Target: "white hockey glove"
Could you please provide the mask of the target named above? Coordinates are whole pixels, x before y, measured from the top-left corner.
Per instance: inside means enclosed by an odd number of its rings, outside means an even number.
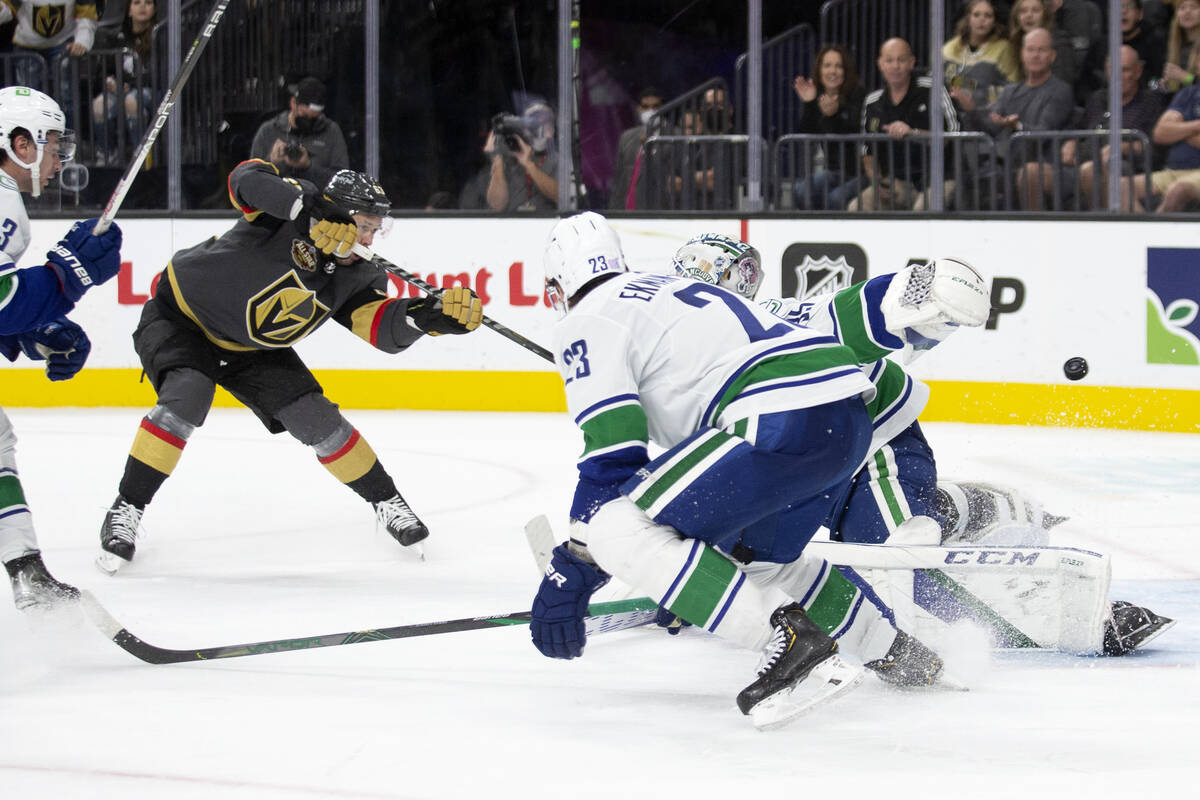
[[[945,339],[959,327],[978,327],[986,322],[990,313],[990,286],[975,269],[961,261],[949,258],[939,258],[924,264],[910,265],[896,273],[881,302],[881,308],[887,330],[898,336],[915,351],[922,351]]]

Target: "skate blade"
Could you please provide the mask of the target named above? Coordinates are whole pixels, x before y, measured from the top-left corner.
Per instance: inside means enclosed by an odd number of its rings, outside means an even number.
[[[424,548],[421,542],[417,542],[410,545],[403,546],[403,550],[408,553],[419,561],[423,562],[426,560],[426,556]]]
[[[129,562],[113,554],[103,550],[96,558],[94,563],[99,570],[110,576],[114,575],[125,565]]]
[[[779,692],[765,699],[753,707],[750,712],[752,724],[759,730],[769,730],[781,727],[819,706],[829,702],[859,686],[865,677],[864,669],[847,663],[837,656],[833,655],[814,667],[806,678],[788,689]]]
[[[1148,643],[1152,641],[1168,630],[1175,626],[1176,620],[1159,617],[1162,623],[1156,623],[1156,627],[1137,643],[1132,650],[1140,650]]]

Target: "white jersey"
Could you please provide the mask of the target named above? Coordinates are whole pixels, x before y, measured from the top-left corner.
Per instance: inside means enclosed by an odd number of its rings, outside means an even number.
[[[5,172],[0,171],[0,278],[16,271],[18,262],[29,245],[31,235],[29,218],[21,194],[14,179]],[[15,275],[11,280],[0,281],[0,310],[6,305],[15,292],[17,284]]]
[[[722,428],[753,415],[809,407],[859,395],[870,401],[875,389],[858,365],[856,355],[833,337],[789,325],[726,289],[674,275],[630,273],[617,275],[594,289],[555,327],[556,362],[564,379],[569,411],[585,433],[585,460],[606,450],[628,446],[641,437],[669,449],[704,426]]]
[[[20,47],[43,50],[73,41],[82,44],[89,52],[93,46],[98,23],[97,3],[84,0],[3,0],[4,8],[0,15],[0,23],[8,22],[13,16],[14,10],[17,23],[13,36],[13,43]]]

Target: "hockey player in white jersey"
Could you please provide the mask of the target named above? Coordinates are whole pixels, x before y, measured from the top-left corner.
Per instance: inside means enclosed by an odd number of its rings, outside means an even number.
[[[935,457],[916,420],[930,396],[928,387],[886,356],[901,351],[917,352],[930,349],[961,327],[983,325],[988,315],[987,285],[974,269],[958,259],[945,258],[907,266],[893,274],[882,275],[838,292],[802,300],[794,298],[762,300],[762,306],[784,320],[831,334],[857,354],[876,388],[876,397],[869,405],[878,445],[861,471],[844,488],[826,525],[833,540],[880,544],[896,534],[900,540],[911,530],[941,530],[941,543],[986,543],[994,546],[1047,544],[1050,529],[1065,519],[1046,512],[1039,503],[1015,489],[988,483],[938,481]],[[730,289],[753,301],[764,276],[758,251],[748,244],[718,233],[697,235],[680,248],[672,262],[676,273]],[[1102,646],[1105,655],[1125,655],[1165,631],[1174,621],[1126,601],[1114,601],[1104,626]],[[840,619],[839,603],[848,608],[856,598],[847,594],[821,613],[825,619]],[[915,519],[933,520],[934,526],[919,526],[908,522]],[[938,544],[938,540],[902,543]]]
[[[114,224],[101,236],[91,235],[95,220],[77,222],[41,264],[21,269],[16,265],[30,242],[30,223],[20,194],[38,194],[73,155],[74,142],[58,104],[43,93],[24,87],[0,88],[0,352],[11,361],[21,355],[45,362],[49,380],[68,380],[81,369],[91,348],[84,330],[65,316],[88,289],[109,279],[119,270],[121,230]],[[45,568],[20,482],[15,457],[16,438],[9,420],[0,408],[0,559],[9,574],[17,609],[42,609],[79,598],[77,589],[55,579]]]
[[[613,575],[646,594],[680,618],[748,648],[764,650],[758,677],[737,696],[738,707],[760,727],[775,726],[858,685],[863,672],[839,658],[837,643],[808,616],[787,587],[810,568],[799,556],[827,514],[833,493],[857,472],[871,445],[872,431],[867,406],[874,392],[854,353],[830,336],[788,325],[729,291],[675,276],[628,273],[617,235],[602,216],[588,211],[557,223],[544,253],[547,291],[563,318],[555,328],[554,353],[565,384],[569,410],[585,436],[571,513],[571,540],[557,547],[533,604],[531,630],[535,646],[546,656],[572,658],[583,654],[583,619],[590,595]],[[867,665],[885,680],[906,685],[927,685],[938,678],[943,665],[935,654],[882,619],[859,627],[859,653],[874,654]],[[771,565],[771,580],[751,579],[738,562]],[[651,461],[648,441],[666,449]]]

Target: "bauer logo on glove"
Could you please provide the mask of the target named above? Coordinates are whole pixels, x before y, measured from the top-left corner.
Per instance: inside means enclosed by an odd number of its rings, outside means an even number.
[[[482,304],[479,298],[471,289],[459,285],[445,290],[438,296],[425,296],[409,304],[407,312],[416,327],[430,335],[453,334],[463,334],[474,330],[480,326],[482,319]]]

